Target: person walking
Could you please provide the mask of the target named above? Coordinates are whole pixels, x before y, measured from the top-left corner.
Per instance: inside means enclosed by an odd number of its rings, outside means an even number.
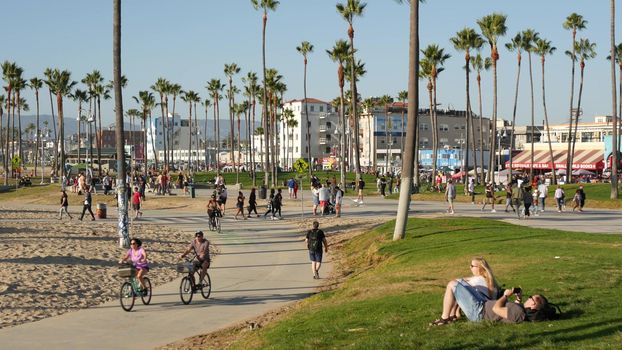
[[[476,204],[475,201],[475,181],[472,177],[468,185],[468,191],[471,198],[471,200],[472,204]]]
[[[249,196],[249,200],[248,213],[247,217],[250,217],[251,213],[254,212],[256,216],[256,217],[260,217],[257,211],[256,193],[256,189],[253,187]]]
[[[68,212],[68,197],[66,193],[66,191],[62,191],[61,200],[60,199],[61,205],[59,212],[59,220],[62,220],[63,212],[71,219],[73,219],[73,218]]]
[[[141,193],[139,192],[138,187],[135,187],[133,192],[131,201],[133,210],[135,215],[134,214],[134,219],[138,219],[139,215],[141,218],[143,213],[140,211],[141,207],[142,199]]]
[[[361,177],[358,182],[358,192],[357,201],[359,205],[365,204],[363,202],[363,192],[365,184],[365,182],[362,177]]]
[[[264,214],[264,219],[270,212],[271,216],[271,219],[274,220],[274,205],[275,191],[274,189],[270,189],[270,193],[267,205],[267,210]]]
[[[236,205],[237,211],[235,215],[234,216],[234,220],[237,220],[239,214],[242,214],[243,219],[246,220],[247,218],[244,213],[244,206],[245,198],[242,192],[243,191],[239,191],[239,194],[237,198]]]
[[[322,260],[323,255],[322,248],[324,248],[324,252],[328,252],[328,244],[326,240],[325,234],[319,227],[319,222],[314,220],[313,225],[313,229],[309,230],[306,235],[305,240],[309,254],[314,279],[319,279],[319,271],[321,266]]]
[[[523,196],[524,212],[525,218],[531,217],[530,216],[530,208],[533,202],[533,196],[531,192],[531,187],[529,186],[525,188],[524,187]]]
[[[578,189],[580,195],[579,210],[581,212],[583,212],[584,204],[585,206],[586,196],[583,185],[580,185]]]
[[[287,182],[289,199],[292,199],[294,196],[295,181],[292,176]]]
[[[565,194],[562,188],[561,189],[561,185],[558,185],[554,195],[555,199],[557,204],[558,212],[562,212],[562,208],[563,208]]]
[[[294,189],[293,187],[294,195],[294,199],[297,199],[297,195],[299,188],[299,186],[298,181],[294,180]]]
[[[329,200],[330,194],[328,187],[320,185],[319,192],[319,202],[320,212],[323,217]]]
[[[445,193],[445,198],[449,205],[447,210],[446,212],[450,214],[454,214],[454,207],[453,203],[456,197],[456,189],[452,179],[447,180],[447,185]]]
[[[540,212],[544,212],[545,210],[545,201],[547,197],[548,193],[548,187],[544,181],[541,181],[539,185],[538,186],[539,199],[540,209],[539,207]]]
[[[85,196],[83,205],[83,209],[80,217],[79,219],[81,222],[87,209],[93,219],[90,220],[94,221],[96,220],[91,208],[92,204],[92,201],[91,190],[88,185],[85,190]]]
[[[282,195],[282,191],[279,187],[276,194],[274,197],[273,206],[273,219],[276,219],[277,217],[276,216],[278,212],[278,218],[280,220],[282,219],[282,215],[281,211],[283,199]]]
[[[577,189],[573,197],[573,206],[572,210],[573,212],[577,209],[575,208],[580,208],[581,196],[580,191],[581,190]]]
[[[317,209],[320,203],[319,198],[319,191],[320,193],[319,185],[315,185],[317,186],[313,186],[311,191],[312,195],[312,201],[313,207],[312,211],[314,216],[317,216]]]
[[[516,210],[512,202],[514,188],[513,190],[513,183],[508,183],[506,186],[506,201],[505,212],[509,212],[508,209],[510,207],[512,208],[513,212],[516,212]]]
[[[340,217],[341,215],[341,211],[343,199],[344,192],[341,190],[339,186],[336,186],[335,189],[336,190],[335,197],[335,217]]]
[[[386,188],[387,184],[386,177],[383,175],[380,179],[380,193],[383,198],[386,196]]]
[[[481,211],[485,210],[487,204],[491,204],[492,208],[491,213],[495,213],[496,212],[495,207],[495,201],[496,199],[494,195],[494,186],[492,182],[486,185],[485,190],[485,201],[482,208],[481,207]]]

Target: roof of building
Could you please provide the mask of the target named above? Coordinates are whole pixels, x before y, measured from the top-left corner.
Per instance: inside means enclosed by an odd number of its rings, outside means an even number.
[[[304,103],[302,102],[311,103],[316,103],[327,104],[329,103],[315,98],[307,98],[306,100],[304,99],[295,99],[285,102],[290,104],[293,103],[298,103],[296,102]]]

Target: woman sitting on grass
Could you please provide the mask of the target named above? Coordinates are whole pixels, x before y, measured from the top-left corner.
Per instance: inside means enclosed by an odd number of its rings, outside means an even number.
[[[470,267],[473,276],[450,281],[447,285],[443,301],[443,311],[440,319],[435,320],[431,325],[442,325],[450,323],[460,318],[460,308],[456,300],[454,293],[457,285],[460,284],[467,285],[474,289],[485,298],[494,300],[496,297],[498,285],[491,268],[483,257],[476,257],[471,260]]]

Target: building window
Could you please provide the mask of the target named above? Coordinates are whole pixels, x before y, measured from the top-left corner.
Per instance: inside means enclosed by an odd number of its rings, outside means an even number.
[[[449,126],[446,124],[440,124],[439,127],[439,131],[447,131],[449,130]]]
[[[428,130],[428,125],[424,123],[421,123],[419,126],[419,130]]]
[[[446,138],[440,138],[439,142],[440,146],[444,146],[448,144],[448,139]]]
[[[323,106],[319,106],[319,111],[322,112],[323,112],[323,108],[324,110]]]
[[[309,109],[312,113],[314,111],[314,107],[316,106],[311,105]]]
[[[296,145],[295,150],[295,152],[298,153],[298,148]]]

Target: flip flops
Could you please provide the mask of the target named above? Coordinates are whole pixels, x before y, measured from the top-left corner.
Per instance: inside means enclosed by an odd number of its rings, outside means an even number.
[[[453,321],[453,319],[451,317],[446,319],[443,318],[437,319],[429,324],[429,326],[440,326],[452,323]]]

